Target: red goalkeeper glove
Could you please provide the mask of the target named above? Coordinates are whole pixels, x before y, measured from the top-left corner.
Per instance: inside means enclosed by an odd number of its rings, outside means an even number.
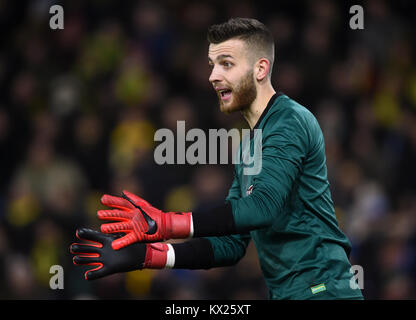
[[[174,261],[174,253],[169,244],[161,243],[155,243],[149,244],[137,243],[117,251],[113,249],[111,244],[116,237],[113,235],[104,234],[90,229],[83,228],[76,231],[76,237],[84,242],[80,243],[73,243],[70,247],[71,254],[74,254],[73,261],[74,265],[89,266],[94,267],[86,271],[84,277],[88,280],[94,280],[112,274],[120,272],[126,272],[145,268],[160,269],[167,267],[173,267]]]
[[[101,203],[115,209],[107,210],[99,210],[97,213],[98,218],[102,220],[113,221],[119,221],[114,223],[101,224],[101,231],[104,233],[126,233],[126,235],[113,241],[112,246],[116,251],[133,243],[140,242],[153,242],[162,241],[170,239],[184,239],[192,236],[193,230],[191,212],[164,212],[150,205],[149,203],[138,196],[127,191],[123,191],[123,198],[108,195],[104,195],[101,199]]]

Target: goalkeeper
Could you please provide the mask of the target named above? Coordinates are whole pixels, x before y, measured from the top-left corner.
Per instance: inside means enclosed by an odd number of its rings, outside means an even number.
[[[235,176],[227,197],[222,205],[191,212],[162,212],[138,196],[126,191],[119,197],[104,194],[101,201],[109,210],[98,210],[98,218],[110,223],[101,224],[101,232],[85,229],[77,229],[77,237],[83,241],[71,245],[75,265],[90,265],[95,266],[84,274],[87,280],[92,280],[114,273],[146,268],[171,268],[206,269],[236,264],[244,255],[248,244],[252,238],[257,249],[259,261],[271,299],[363,299],[361,290],[350,286],[351,278],[349,256],[351,246],[346,236],[339,228],[334,211],[328,180],[323,136],[317,120],[307,109],[285,95],[274,90],[271,84],[271,76],[274,59],[274,41],[268,29],[257,20],[245,18],[233,18],[224,23],[211,26],[208,31],[208,62],[212,69],[209,79],[218,96],[221,112],[228,113],[239,111],[247,121],[253,133],[257,129],[261,130],[261,170],[255,175],[247,174],[245,162],[235,164]],[[240,156],[254,148],[255,134],[241,152]],[[189,239],[185,242],[171,244],[163,242],[170,239]],[[115,237],[115,233],[125,233],[123,237]]]

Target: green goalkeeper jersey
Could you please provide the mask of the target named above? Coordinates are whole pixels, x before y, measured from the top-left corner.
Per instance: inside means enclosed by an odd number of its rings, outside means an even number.
[[[360,289],[354,289],[348,256],[351,249],[349,241],[338,225],[331,196],[327,173],[324,139],[319,124],[311,112],[284,94],[275,94],[267,106],[253,130],[254,135],[245,146],[241,145],[235,167],[235,176],[226,200],[231,204],[236,230],[252,230],[241,234],[219,237],[209,237],[214,253],[215,264],[219,266],[235,264],[243,255],[251,238],[255,242],[260,264],[271,299],[361,299],[362,294]],[[256,155],[256,146],[260,142],[260,158],[254,157],[254,166],[244,161],[244,154]],[[252,170],[256,164],[260,170]]]

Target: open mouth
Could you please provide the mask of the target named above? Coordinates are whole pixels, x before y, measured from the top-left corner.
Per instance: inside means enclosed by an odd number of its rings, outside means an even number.
[[[221,90],[219,91],[221,99],[221,100],[226,101],[224,100],[228,100],[230,99],[232,94],[232,90],[228,89],[223,89],[225,90]]]

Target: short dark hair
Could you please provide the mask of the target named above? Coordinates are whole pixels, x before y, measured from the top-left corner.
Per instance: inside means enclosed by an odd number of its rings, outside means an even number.
[[[234,38],[242,40],[247,44],[249,48],[258,53],[256,56],[263,55],[269,60],[271,65],[270,72],[272,68],[274,60],[274,40],[272,34],[266,26],[258,20],[250,18],[232,18],[223,23],[213,25],[208,28],[207,37],[208,43],[217,44]]]

